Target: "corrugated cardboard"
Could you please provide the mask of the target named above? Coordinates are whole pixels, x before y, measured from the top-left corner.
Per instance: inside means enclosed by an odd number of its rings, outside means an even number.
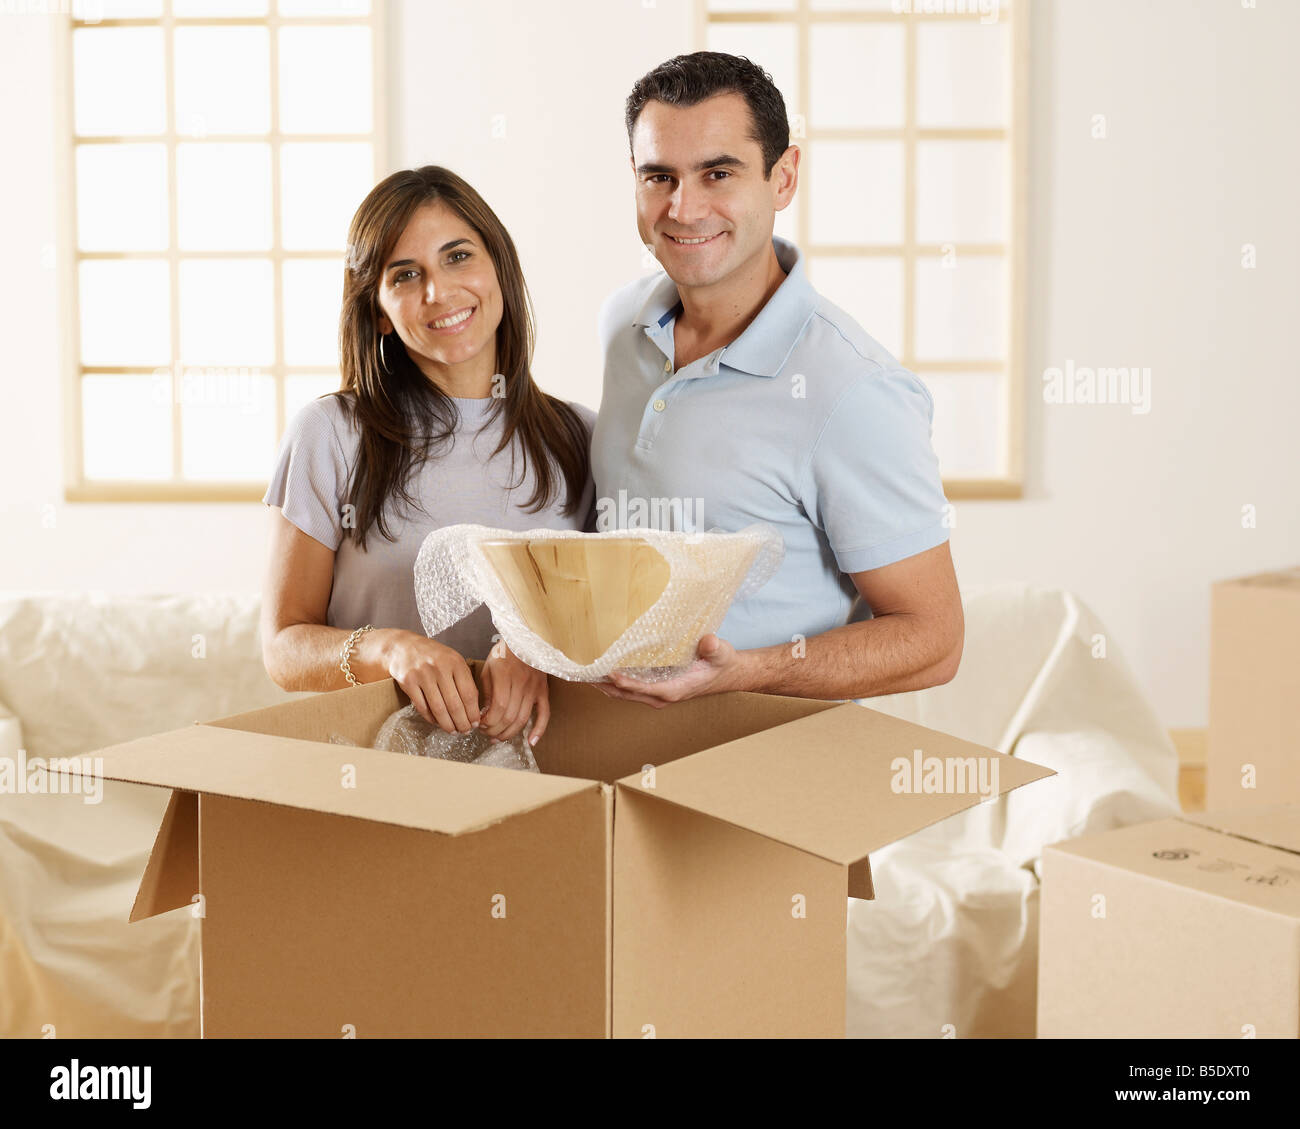
[[[1038,1029],[1040,1036],[1223,1036],[1300,1036],[1300,806],[1280,805],[1268,808],[1202,813],[1119,829],[1050,846],[1044,851],[1040,922]]]
[[[1280,803],[1300,803],[1300,567],[1215,583],[1211,597],[1211,670],[1206,785],[1206,808],[1264,806]]]
[[[101,749],[104,776],[174,789],[130,917],[134,920],[187,905],[201,916],[202,1023],[204,1036],[543,1035],[592,1036],[843,1035],[846,896],[872,896],[869,855],[878,847],[980,802],[978,793],[895,794],[890,760],[913,755],[997,758],[999,794],[1050,774],[1050,770],[851,704],[738,693],[707,697],[657,710],[609,699],[592,686],[550,680],[551,728],[536,752],[540,775],[405,756],[367,748],[386,717],[409,701],[392,680],[306,698]]]

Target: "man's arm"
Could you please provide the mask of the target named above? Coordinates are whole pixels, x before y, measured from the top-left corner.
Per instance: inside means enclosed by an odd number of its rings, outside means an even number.
[[[596,684],[609,695],[659,706],[704,694],[741,690],[822,699],[860,698],[920,689],[950,681],[958,671],[964,639],[964,615],[948,542],[889,565],[849,575],[876,618],[843,626],[804,641],[739,652],[713,635],[701,640],[697,662],[685,674],[663,683],[644,683],[615,673],[611,684]]]

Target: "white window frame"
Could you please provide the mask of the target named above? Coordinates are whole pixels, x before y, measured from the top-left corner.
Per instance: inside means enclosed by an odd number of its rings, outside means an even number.
[[[372,0],[368,15],[281,18],[276,0],[269,0],[268,16],[183,18],[172,16],[172,0],[163,0],[163,16],[82,21],[67,13],[52,19],[55,37],[55,121],[60,124],[55,146],[55,183],[63,189],[56,260],[61,278],[61,360],[64,394],[64,500],[72,502],[213,501],[260,501],[266,482],[182,479],[182,399],[179,378],[179,267],[181,259],[268,259],[273,266],[275,360],[259,371],[272,377],[275,390],[275,435],[281,436],[285,426],[285,376],[301,373],[318,374],[329,365],[289,365],[284,362],[282,266],[285,259],[341,259],[341,251],[285,251],[281,244],[280,147],[286,142],[366,142],[372,145],[374,181],[386,174],[390,144],[386,94],[387,0]],[[82,380],[83,374],[152,374],[158,366],[83,366],[80,339],[79,263],[86,260],[156,259],[165,258],[170,270],[172,417],[172,478],[167,480],[87,480],[84,471]],[[266,134],[214,134],[196,137],[178,132],[174,118],[174,29],[180,26],[262,26],[270,29],[270,131]],[[271,149],[272,245],[268,251],[180,251],[177,236],[177,144],[265,141]],[[370,132],[353,134],[286,134],[279,130],[278,27],[367,26],[371,29],[373,118]],[[162,134],[79,137],[75,136],[73,34],[76,27],[163,27],[167,126]],[[167,147],[169,238],[165,251],[83,252],[78,247],[76,218],[77,196],[75,151],[79,144],[118,144],[128,142],[162,143]],[[274,449],[267,451],[268,467],[274,456]]]

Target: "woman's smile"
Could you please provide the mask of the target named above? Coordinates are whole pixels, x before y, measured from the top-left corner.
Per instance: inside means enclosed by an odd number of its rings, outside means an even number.
[[[474,306],[467,306],[459,309],[441,318],[433,320],[427,323],[427,328],[436,333],[443,334],[456,334],[464,331],[469,326],[478,307]]]

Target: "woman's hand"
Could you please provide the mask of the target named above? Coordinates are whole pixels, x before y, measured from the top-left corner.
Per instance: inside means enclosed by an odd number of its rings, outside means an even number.
[[[402,631],[394,635],[386,650],[386,666],[389,674],[402,688],[419,714],[426,720],[447,732],[468,733],[480,723],[477,688],[467,662],[456,650],[413,632]]]
[[[547,677],[545,673],[532,668],[514,656],[503,641],[499,641],[493,647],[482,669],[482,680],[486,705],[482,715],[482,731],[495,740],[508,741],[520,734],[535,709],[536,713],[529,744],[535,746],[546,730],[550,717]]]

